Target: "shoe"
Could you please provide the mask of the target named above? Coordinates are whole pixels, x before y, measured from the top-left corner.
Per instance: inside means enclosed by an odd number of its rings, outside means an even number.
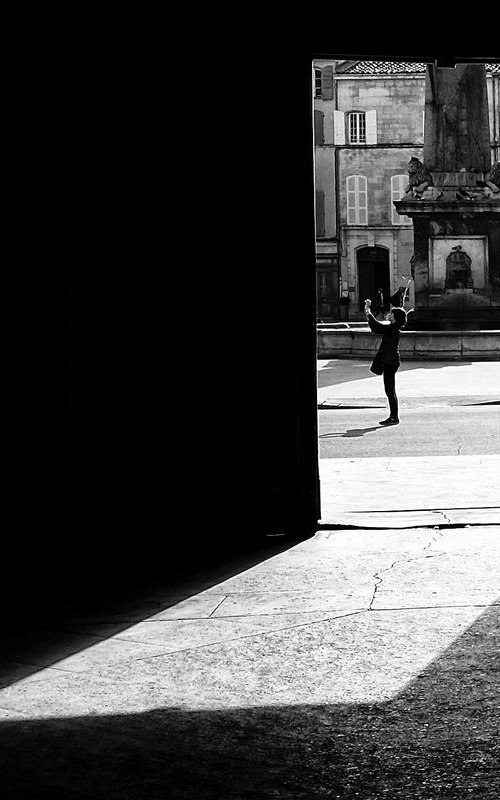
[[[393,418],[389,417],[389,418],[379,422],[379,424],[384,426],[393,425],[399,424],[399,419],[397,418]]]

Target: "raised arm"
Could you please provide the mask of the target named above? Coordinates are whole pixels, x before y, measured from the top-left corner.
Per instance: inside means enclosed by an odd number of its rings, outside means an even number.
[[[402,298],[402,302],[401,304],[403,307],[405,302],[409,296],[409,288],[412,281],[412,280],[411,276],[407,281],[406,288],[405,286]],[[402,277],[404,281],[405,276],[402,276]]]
[[[367,321],[372,332],[382,334],[387,331],[387,324],[382,323],[376,320],[370,311],[371,301],[367,299],[365,302],[364,310]]]

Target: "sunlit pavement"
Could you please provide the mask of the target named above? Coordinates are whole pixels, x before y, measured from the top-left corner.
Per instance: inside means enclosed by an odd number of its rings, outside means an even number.
[[[406,398],[426,398],[430,400],[441,397],[494,397],[500,401],[500,361],[472,362],[444,361],[404,361],[396,377],[398,393],[402,400]],[[382,377],[371,374],[369,368],[372,361],[364,359],[322,359],[317,361],[318,367],[318,402],[320,406],[330,400],[378,398],[385,402]]]
[[[383,527],[407,527],[415,525],[454,524],[500,524],[500,362],[415,362],[403,365],[397,376],[401,425],[383,429],[378,423],[388,412],[382,377],[369,374],[369,361],[347,360],[318,361],[318,394],[322,523]]]
[[[423,800],[500,797],[500,726],[500,526],[488,494],[497,481],[500,455],[494,455],[407,460],[373,459],[385,470],[375,469],[372,460],[327,459],[321,462],[324,508],[337,509],[337,517],[306,541],[279,545],[252,561],[230,564],[214,578],[208,571],[150,591],[133,604],[118,601],[97,614],[70,618],[66,624],[48,626],[3,661],[0,695],[1,798],[59,798],[233,800],[340,798],[419,798]],[[443,494],[443,478],[457,463],[462,476]],[[474,377],[476,390],[486,388],[477,371]],[[329,507],[328,491],[338,498]]]
[[[500,524],[500,455],[418,456],[329,458],[320,460],[322,522],[341,526],[410,527],[418,525],[467,524]]]
[[[177,597],[158,592],[133,609],[117,607],[99,617],[74,619],[62,629],[47,632],[18,652],[15,663],[3,664],[4,687],[0,692],[3,797],[33,797],[34,786],[53,787],[65,793],[48,796],[111,798],[382,797],[498,797],[500,698],[499,687],[500,529],[493,526],[375,530],[322,530],[312,537],[207,587],[206,578],[179,587]]]

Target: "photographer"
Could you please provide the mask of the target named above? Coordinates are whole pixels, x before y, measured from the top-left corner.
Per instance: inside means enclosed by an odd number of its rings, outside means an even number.
[[[384,388],[389,404],[389,417],[378,424],[385,426],[399,424],[399,412],[395,381],[395,376],[401,362],[399,348],[400,331],[406,324],[407,315],[403,308],[391,308],[388,322],[378,322],[370,311],[371,300],[366,299],[364,307],[365,315],[371,331],[382,336],[380,346],[370,368],[375,374],[383,375]]]

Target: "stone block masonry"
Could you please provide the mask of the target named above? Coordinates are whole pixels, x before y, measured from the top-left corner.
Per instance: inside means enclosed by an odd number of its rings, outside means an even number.
[[[479,331],[402,331],[400,342],[400,351],[403,359],[426,360],[500,361],[500,330]],[[367,330],[353,329],[348,330],[323,328],[317,331],[317,358],[371,358],[377,350],[381,339]]]

